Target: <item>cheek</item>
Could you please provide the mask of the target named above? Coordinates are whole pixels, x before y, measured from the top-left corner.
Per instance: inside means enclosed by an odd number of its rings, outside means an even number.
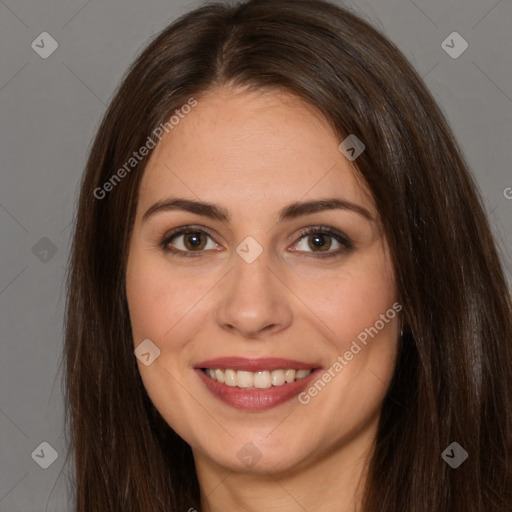
[[[156,339],[160,338],[163,330],[168,329],[172,326],[171,310],[167,308],[166,301],[173,299],[169,296],[170,290],[164,294],[165,284],[155,279],[154,273],[146,272],[142,266],[134,265],[127,274],[127,295],[133,335],[136,343],[144,338]]]
[[[152,258],[136,249],[129,256],[126,275],[126,288],[134,348],[146,339],[150,339],[160,350],[160,354],[151,365],[146,366],[138,362],[138,368],[146,390],[153,404],[166,420],[180,435],[185,436],[189,425],[183,412],[189,408],[188,395],[182,392],[181,387],[173,377],[180,368],[180,358],[176,356],[185,350],[191,327],[187,313],[200,297],[199,292],[192,286],[185,287],[186,281],[190,284],[190,279],[178,279],[170,273],[167,265],[158,258]]]
[[[377,244],[363,255],[358,255],[339,268],[334,275],[330,273],[315,280],[315,285],[311,287],[311,281],[305,280],[298,293],[311,308],[316,317],[322,321],[322,331],[331,342],[339,353],[348,349],[352,340],[367,329],[375,325],[378,320],[389,311],[396,299],[395,290],[394,275],[385,249]],[[385,323],[386,331],[396,320]],[[394,318],[396,315],[393,309],[389,317]]]
[[[146,338],[163,341],[168,333],[185,317],[191,306],[197,302],[201,295],[195,282],[191,276],[185,277],[171,272],[163,257],[153,255],[143,254],[144,249],[133,248],[128,260],[126,278],[126,290],[130,317],[135,344]]]

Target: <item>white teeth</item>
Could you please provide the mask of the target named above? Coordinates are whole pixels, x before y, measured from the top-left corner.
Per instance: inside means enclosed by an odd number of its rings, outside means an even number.
[[[237,374],[234,370],[228,369],[224,371],[224,383],[229,386],[234,387],[237,385]]]
[[[311,369],[307,370],[303,369],[298,370],[292,369],[281,369],[270,371],[260,371],[256,372],[242,371],[237,371],[230,369],[218,369],[207,368],[205,371],[208,376],[214,380],[232,387],[247,388],[252,388],[267,389],[273,386],[279,386],[299,380],[308,376],[312,371]]]
[[[271,372],[271,375],[272,385],[276,386],[283,385],[285,382],[285,372],[282,370],[275,370]]]
[[[270,373],[269,371],[259,371],[254,374],[254,387],[261,389],[266,389],[271,387],[272,385]]]
[[[306,370],[300,369],[302,370],[297,370],[295,376],[296,380],[299,380],[304,378],[312,372],[310,370]]]
[[[296,371],[294,369],[290,369],[285,371],[285,381],[288,383],[293,382],[295,379],[295,375]]]
[[[236,376],[237,386],[241,388],[245,388],[252,387],[253,385],[253,375],[251,372],[243,371],[238,371],[236,372],[237,378]]]

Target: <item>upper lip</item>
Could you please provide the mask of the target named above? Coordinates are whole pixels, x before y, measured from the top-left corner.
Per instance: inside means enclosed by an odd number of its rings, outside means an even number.
[[[286,369],[316,369],[319,365],[313,363],[309,363],[288,359],[270,357],[262,358],[245,358],[232,356],[230,357],[222,357],[203,361],[196,364],[194,368],[200,368],[229,369],[254,372],[267,370]]]

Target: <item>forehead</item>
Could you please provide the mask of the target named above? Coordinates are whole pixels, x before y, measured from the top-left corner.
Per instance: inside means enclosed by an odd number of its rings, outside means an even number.
[[[222,89],[211,91],[197,99],[198,103],[156,146],[146,167],[141,186],[140,203],[159,200],[170,194],[179,194],[242,208],[259,208],[264,200],[267,208],[275,204],[277,210],[282,203],[322,196],[333,195],[362,204],[374,212],[370,196],[357,178],[353,164],[342,155],[338,148],[340,141],[327,121],[314,107],[290,93],[272,90],[248,92],[242,89]]]

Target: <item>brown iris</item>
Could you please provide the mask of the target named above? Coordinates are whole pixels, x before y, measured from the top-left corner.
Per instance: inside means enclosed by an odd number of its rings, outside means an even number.
[[[316,252],[321,252],[325,251],[329,249],[331,245],[331,244],[330,240],[327,244],[325,235],[319,234],[313,234],[315,235],[310,235],[309,240],[314,240],[313,241],[312,243],[309,241],[308,244],[311,249],[321,249],[318,251],[313,251]]]
[[[205,234],[199,231],[189,231],[184,233],[183,234],[185,247],[190,250],[198,249],[199,250],[203,249],[206,244],[206,239]],[[203,237],[203,241],[201,241],[201,237]]]

